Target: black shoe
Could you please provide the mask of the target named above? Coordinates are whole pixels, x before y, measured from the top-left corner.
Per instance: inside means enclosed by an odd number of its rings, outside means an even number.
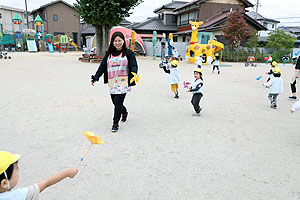
[[[220,71],[218,71],[218,74],[220,74]]]
[[[126,122],[127,120],[128,112],[125,113],[127,114],[122,114],[122,117],[121,122]]]
[[[293,100],[297,100],[297,97],[295,96],[289,96],[289,99]]]
[[[179,93],[177,93],[174,98],[178,98],[177,99],[179,98]]]
[[[113,132],[117,132],[119,128],[119,125],[118,124],[114,124],[112,127],[111,131]]]

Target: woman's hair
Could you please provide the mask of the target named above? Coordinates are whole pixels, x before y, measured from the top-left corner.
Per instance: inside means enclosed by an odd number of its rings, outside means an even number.
[[[274,75],[273,73],[274,77],[281,77],[281,73],[274,73]]]
[[[9,178],[9,181],[13,173],[14,167],[14,163],[10,165],[5,172],[6,172],[8,180]],[[4,173],[4,171],[1,175],[0,173],[0,184],[2,180],[7,178],[5,177]]]
[[[124,36],[122,32],[116,31],[118,32],[114,32],[111,38],[109,46],[106,52],[106,56],[107,54],[108,56],[114,52],[117,51],[114,45],[114,42],[115,38],[119,36],[124,42],[122,48],[122,57],[129,55],[128,50],[126,46],[126,41]]]
[[[196,72],[199,74],[201,80],[203,81],[202,75],[204,75],[200,72]]]

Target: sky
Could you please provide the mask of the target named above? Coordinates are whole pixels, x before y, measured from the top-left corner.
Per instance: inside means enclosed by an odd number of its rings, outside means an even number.
[[[281,25],[290,26],[300,26],[300,10],[300,4],[295,2],[297,2],[300,0],[259,0],[259,4],[258,13],[265,17],[275,19],[281,22],[280,26]],[[144,2],[138,6],[133,10],[132,9],[133,14],[126,20],[133,22],[139,22],[144,20],[150,17],[157,16],[152,12],[156,9],[167,3],[171,2],[173,0],[144,0]],[[4,5],[18,8],[25,9],[25,0],[0,0],[0,5]],[[44,4],[51,2],[51,0],[27,0],[28,8],[29,11],[37,8]],[[77,0],[64,0],[72,5]],[[249,0],[252,4],[256,4],[256,0]],[[188,2],[192,0],[181,0]],[[250,8],[250,11],[255,10]]]

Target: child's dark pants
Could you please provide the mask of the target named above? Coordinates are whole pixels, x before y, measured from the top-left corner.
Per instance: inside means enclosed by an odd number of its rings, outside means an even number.
[[[114,105],[115,106],[114,111],[114,115],[113,122],[114,124],[118,124],[120,120],[122,114],[126,114],[127,112],[127,110],[123,104],[126,94],[111,94],[111,98]]]
[[[196,113],[200,113],[200,101],[203,95],[202,93],[196,93],[194,94],[193,94],[191,102],[194,107]]]

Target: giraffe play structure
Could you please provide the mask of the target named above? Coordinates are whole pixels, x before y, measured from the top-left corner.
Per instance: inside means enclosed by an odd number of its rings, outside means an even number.
[[[201,20],[200,22],[194,21],[195,22],[190,21],[191,26],[192,30],[192,34],[190,44],[186,52],[186,56],[188,60],[189,63],[195,63],[195,58],[201,56],[199,55],[203,55],[204,59],[204,64],[211,63],[212,59],[213,61],[214,55],[215,53],[220,52],[221,54],[221,59],[222,57],[222,52],[224,48],[224,44],[212,39],[212,33],[204,32],[202,32],[198,34],[198,29],[203,23]]]

